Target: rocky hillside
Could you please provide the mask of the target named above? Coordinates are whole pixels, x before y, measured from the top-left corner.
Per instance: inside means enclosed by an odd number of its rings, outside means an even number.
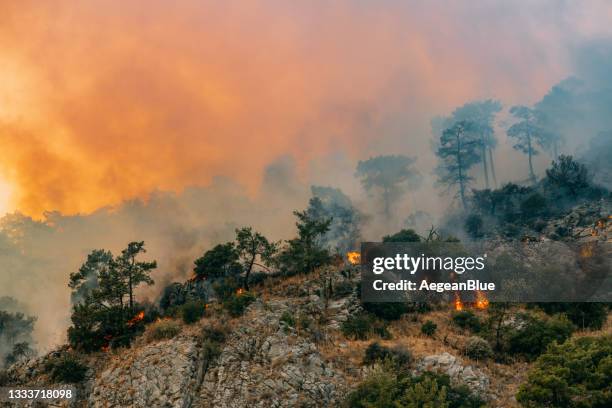
[[[54,406],[99,407],[315,407],[341,406],[347,395],[375,369],[376,364],[364,364],[364,352],[374,341],[387,348],[408,350],[412,360],[410,366],[414,375],[427,371],[446,373],[453,384],[465,386],[493,407],[517,407],[515,395],[519,385],[525,378],[530,364],[522,360],[498,361],[468,357],[465,351],[473,333],[452,323],[453,305],[441,305],[416,313],[407,313],[398,319],[385,323],[384,329],[366,338],[352,337],[342,330],[344,322],[363,311],[357,295],[358,272],[354,267],[336,266],[323,269],[311,275],[269,279],[255,289],[257,298],[240,317],[231,317],[217,304],[211,304],[204,318],[191,326],[173,320],[178,332],[156,336],[154,323],[131,347],[79,356],[88,368],[83,381],[77,386],[78,398],[70,404],[59,402]],[[539,239],[545,239],[562,228],[577,239],[594,240],[609,243],[612,236],[612,223],[602,209],[578,208],[561,219],[550,224]],[[47,355],[14,365],[0,379],[4,385],[40,386],[55,382],[48,369],[49,362],[73,352],[67,346]],[[429,321],[437,327],[435,333],[427,335],[421,330],[424,323]],[[473,309],[473,314],[484,322],[487,310]],[[609,318],[608,323],[596,334],[612,333]],[[504,324],[520,325],[511,315]]]

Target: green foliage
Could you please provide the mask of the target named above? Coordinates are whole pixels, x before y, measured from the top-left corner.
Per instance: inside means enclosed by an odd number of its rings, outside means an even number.
[[[256,299],[255,295],[249,292],[244,292],[239,294],[235,294],[223,302],[223,306],[226,311],[233,317],[238,317],[242,315],[247,307]]]
[[[525,407],[557,407],[580,408],[602,408],[612,406],[612,336],[584,337],[568,341],[560,345],[552,342],[547,351],[538,358],[528,375],[526,382],[522,384],[516,397],[518,402]]]
[[[404,314],[411,311],[410,306],[407,302],[368,302],[362,304],[365,310],[380,318],[388,321],[392,321],[400,319]]]
[[[389,361],[398,368],[407,366],[412,360],[412,356],[409,351],[402,348],[390,348],[380,345],[377,341],[369,345],[365,351],[363,362],[366,365],[370,365],[379,362]]]
[[[181,325],[176,321],[172,319],[164,319],[154,323],[149,327],[147,335],[149,341],[154,340],[160,340],[169,339],[173,338],[180,333],[181,329]]]
[[[477,316],[472,312],[468,310],[461,311],[453,312],[452,319],[453,323],[459,327],[463,329],[468,329],[471,331],[476,333],[480,331],[482,327],[481,323]]]
[[[397,242],[420,242],[421,238],[414,230],[410,229],[403,229],[398,232],[394,234],[385,236],[382,238],[382,242],[388,243]]]
[[[586,166],[576,161],[570,156],[561,155],[557,160],[553,161],[551,167],[546,170],[546,184],[553,189],[558,189],[562,195],[568,195],[572,197],[576,197],[585,189],[589,187],[589,176]]]
[[[480,238],[484,236],[484,224],[483,220],[481,216],[477,214],[471,214],[466,218],[465,225],[465,229],[468,234],[473,238]]]
[[[284,311],[281,317],[280,317],[279,321],[283,323],[288,327],[295,327],[296,325],[296,320],[293,315],[290,311]]]
[[[322,245],[321,239],[329,230],[332,219],[318,219],[307,211],[295,211],[294,214],[297,218],[296,226],[298,231],[298,237],[290,240],[286,241],[286,245],[277,257],[276,261],[279,265],[282,272],[286,275],[293,275],[301,273],[312,273],[315,269],[330,263],[332,259],[331,255],[328,249]],[[317,200],[317,198],[312,198],[311,200]]]
[[[321,244],[325,247],[343,254],[356,248],[361,236],[360,229],[364,216],[353,205],[349,197],[337,188],[318,186],[311,186],[312,197],[316,200],[310,200],[307,211],[311,217],[321,220],[326,220],[331,219],[330,228],[321,238]]]
[[[224,301],[230,298],[240,289],[240,285],[237,279],[232,276],[220,278],[213,283],[212,287],[219,300]]]
[[[523,355],[529,359],[534,359],[546,350],[547,346],[554,341],[562,343],[571,336],[572,332],[575,330],[575,326],[563,315],[558,315],[545,320],[530,316],[526,317],[527,320],[523,327],[511,333],[509,340],[509,352]]]
[[[373,315],[366,313],[362,313],[360,314],[352,315],[342,324],[341,329],[345,337],[358,340],[365,340],[369,338],[373,335],[377,335],[384,339],[389,339],[391,335],[388,330],[385,323],[377,319]]]
[[[482,141],[478,134],[478,127],[475,122],[468,120],[462,120],[453,124],[442,132],[436,153],[440,162],[436,170],[438,177],[438,183],[449,188],[457,188],[457,195],[460,199],[464,209],[467,208],[467,191],[473,179],[468,173],[471,168],[482,160]]]
[[[484,402],[476,396],[471,394],[466,386],[451,386],[449,376],[426,372],[419,376],[413,376],[406,370],[398,370],[396,366],[387,362],[382,367],[378,367],[352,392],[348,395],[344,405],[351,408],[396,408],[400,407],[421,408],[479,408],[484,406]]]
[[[24,356],[14,353],[16,345],[23,343],[28,344],[32,344],[32,334],[36,318],[25,315],[19,312],[13,313],[2,310],[0,310],[0,368],[4,363],[11,364]],[[18,346],[19,350],[23,346]]]
[[[249,278],[254,266],[262,267],[268,269],[277,250],[277,245],[268,241],[263,235],[255,231],[250,227],[244,227],[240,229],[236,229],[236,251],[238,255],[238,259],[245,274],[244,279],[244,286],[247,291],[249,288]]]
[[[34,350],[30,346],[29,342],[20,342],[14,344],[11,352],[5,356],[5,364],[8,366],[20,361],[27,359],[34,356],[35,354]]]
[[[201,319],[205,315],[206,309],[206,303],[202,301],[198,300],[193,300],[188,302],[181,306],[181,315],[183,322],[187,324],[191,324],[195,323]]]
[[[111,253],[101,250],[93,251],[78,272],[70,275],[69,287],[73,288],[73,298],[77,301],[73,306],[72,325],[68,330],[68,338],[73,348],[89,352],[94,351],[106,346],[116,347],[129,345],[134,336],[144,330],[144,319],[133,319],[139,312],[134,293],[137,287],[144,283],[150,286],[154,283],[150,276],[151,271],[156,268],[156,261],[137,261],[138,256],[145,252],[143,241],[129,243],[119,256],[113,257]]]
[[[391,215],[391,209],[392,203],[397,201],[407,190],[407,188],[417,188],[421,180],[420,174],[414,166],[416,158],[400,155],[375,156],[364,161],[359,161],[355,174],[360,180],[365,191],[369,193],[374,193],[380,196],[383,201],[383,213],[388,219]]]
[[[437,325],[432,321],[431,320],[427,320],[422,324],[421,329],[421,333],[422,333],[427,336],[431,336],[430,337],[434,335],[437,329]]]
[[[209,251],[205,252],[203,256],[195,260],[195,266],[194,271],[198,279],[214,279],[224,277],[239,275],[242,271],[242,266],[239,262],[240,254],[233,242],[228,242],[224,244],[218,244]]]
[[[470,358],[476,360],[484,360],[489,358],[493,356],[493,351],[488,341],[480,337],[474,336],[468,339],[465,350],[465,354]]]
[[[561,313],[565,314],[571,322],[579,328],[597,330],[602,328],[607,319],[608,311],[608,304],[604,303],[557,303],[552,302],[548,303],[541,303],[537,305],[549,315]]]
[[[67,384],[79,383],[83,381],[87,372],[88,367],[81,362],[77,357],[72,354],[64,354],[60,356],[51,358],[45,363],[45,372],[48,373],[52,380],[56,383],[69,383]]]

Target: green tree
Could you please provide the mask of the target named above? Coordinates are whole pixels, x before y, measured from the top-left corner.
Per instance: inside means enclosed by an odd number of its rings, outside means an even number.
[[[407,188],[412,187],[418,187],[422,176],[414,166],[416,158],[399,155],[389,155],[387,156],[377,156],[364,161],[359,161],[356,171],[356,175],[361,181],[363,187],[369,194],[380,190],[384,208],[383,212],[386,218],[390,218],[392,203],[406,193]]]
[[[101,274],[106,272],[113,267],[113,256],[110,251],[100,250],[94,250],[88,255],[85,263],[79,268],[78,272],[71,273],[69,279],[69,286],[72,290],[71,296],[72,304],[82,302],[89,294],[92,289],[98,288],[98,278]]]
[[[284,272],[290,274],[313,272],[317,268],[329,263],[331,259],[329,249],[322,245],[322,238],[329,229],[331,223],[331,219],[321,219],[314,217],[306,211],[294,211],[294,214],[297,218],[296,226],[298,231],[298,237],[287,241],[285,247],[280,253],[277,260]]]
[[[549,132],[542,126],[540,117],[537,111],[526,106],[519,105],[511,107],[510,112],[518,121],[507,130],[507,135],[517,141],[512,148],[528,155],[529,178],[535,185],[536,177],[533,166],[533,156],[540,154],[536,146],[544,147],[551,138]]]
[[[466,121],[461,121],[446,129],[442,133],[436,153],[440,161],[436,171],[438,175],[438,184],[446,186],[450,189],[456,186],[458,190],[457,194],[460,199],[464,209],[467,209],[467,190],[473,179],[468,173],[470,168],[481,161],[481,142],[476,132],[478,127],[472,122]]]
[[[483,166],[483,171],[485,179],[485,188],[490,188],[489,177],[489,166],[495,187],[497,184],[493,155],[493,150],[497,144],[493,124],[495,117],[501,110],[502,106],[499,101],[489,99],[489,100],[478,101],[467,103],[453,111],[450,119],[453,123],[457,123],[461,121],[467,121],[473,123],[474,127],[473,129],[480,141],[479,146],[481,150],[480,156]]]
[[[242,270],[242,266],[239,262],[240,256],[235,244],[231,241],[224,244],[218,244],[209,251],[205,252],[203,256],[195,260],[195,266],[194,271],[198,279],[214,279],[224,277],[235,276],[240,274]]]
[[[575,198],[579,195],[580,191],[589,187],[589,175],[586,166],[576,161],[570,156],[561,155],[558,159],[553,161],[551,167],[546,170],[546,183],[555,189],[559,189],[568,195]]]
[[[236,250],[238,254],[238,258],[241,264],[245,274],[244,279],[244,288],[249,291],[249,277],[254,266],[258,266],[268,270],[270,265],[277,250],[277,245],[268,241],[263,235],[255,231],[250,227],[244,227],[240,229],[236,229]]]
[[[151,271],[157,267],[156,261],[146,262],[148,261],[137,261],[136,258],[141,254],[147,252],[144,248],[144,241],[138,242],[130,242],[127,247],[116,260],[117,268],[120,277],[126,284],[128,292],[129,306],[130,310],[134,311],[134,289],[143,282],[149,285],[155,284],[153,280],[150,276]]]
[[[612,336],[608,335],[600,337],[584,337],[568,341],[560,345],[556,343],[551,344],[545,353],[540,356],[528,374],[526,382],[520,386],[516,399],[524,407],[604,408],[612,405]]]
[[[410,229],[403,229],[398,232],[394,234],[385,236],[382,238],[382,242],[388,243],[397,242],[420,242],[421,238],[414,230]]]

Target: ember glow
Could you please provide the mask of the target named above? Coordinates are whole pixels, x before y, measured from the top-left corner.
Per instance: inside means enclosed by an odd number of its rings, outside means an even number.
[[[361,256],[360,252],[352,251],[346,254],[348,262],[352,264],[352,265],[356,265],[360,263],[361,261],[360,254]]]

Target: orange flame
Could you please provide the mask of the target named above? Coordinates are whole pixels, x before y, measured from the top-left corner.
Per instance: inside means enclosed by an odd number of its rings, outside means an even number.
[[[589,243],[588,243],[581,248],[580,253],[580,257],[583,258],[589,258],[593,256],[593,246]]]
[[[454,306],[456,311],[460,311],[463,310],[463,304],[458,294],[455,294],[455,299]]]
[[[246,292],[245,291],[243,288],[239,288],[236,293],[237,295],[241,295]]]
[[[477,291],[476,294],[476,302],[475,304],[476,308],[481,309],[487,309],[489,305],[489,301],[486,297],[481,291]]]
[[[127,322],[128,326],[132,326],[137,323],[143,320],[145,315],[143,310],[135,316]]]
[[[361,259],[360,253],[355,251],[351,251],[346,254],[349,263],[353,264],[351,265],[356,265],[360,263]]]

